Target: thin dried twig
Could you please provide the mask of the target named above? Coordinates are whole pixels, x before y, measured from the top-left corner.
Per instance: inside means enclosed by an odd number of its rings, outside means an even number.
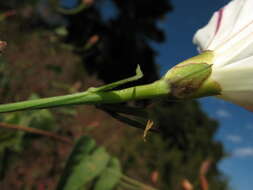
[[[38,129],[26,127],[18,125],[9,124],[0,122],[0,128],[10,129],[14,130],[18,130],[39,135],[46,136],[53,139],[67,144],[71,144],[72,146],[73,142],[71,140],[66,137],[61,136],[50,132]]]
[[[183,179],[181,182],[181,184],[182,190],[193,190],[193,186],[188,179]]]
[[[93,4],[94,4],[95,0],[82,0],[82,1],[85,5],[90,6]]]
[[[200,182],[200,186],[201,190],[207,190],[209,189],[209,185],[208,181],[206,177],[206,175],[212,163],[212,160],[208,159],[209,160],[205,160],[201,165],[200,171],[199,174]]]
[[[143,134],[143,140],[146,141],[146,136],[147,138],[148,131],[152,129],[154,125],[154,122],[152,120],[148,120]]]

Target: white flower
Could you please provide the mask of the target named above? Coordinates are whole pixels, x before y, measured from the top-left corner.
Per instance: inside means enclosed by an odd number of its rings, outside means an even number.
[[[217,82],[221,88],[221,93],[220,98],[233,102],[253,111],[253,0],[234,0],[213,14],[213,15],[208,24],[203,28],[197,31],[194,37],[193,42],[198,45],[198,49],[202,52],[208,50],[213,51],[214,55],[212,69],[211,79]]]

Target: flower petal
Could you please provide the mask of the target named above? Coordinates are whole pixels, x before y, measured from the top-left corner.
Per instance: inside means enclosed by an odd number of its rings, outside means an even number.
[[[217,67],[214,63],[213,68],[213,70],[211,76],[212,79],[216,81],[221,85],[222,89],[222,91],[226,92],[243,91],[252,91],[253,93],[253,56],[247,58],[226,66],[222,67]],[[253,99],[252,97],[252,101],[253,103]]]
[[[226,93],[221,96],[217,96],[217,97],[222,99],[233,103],[245,108],[246,109],[252,112],[253,112],[253,104],[252,100],[253,92],[236,92],[232,93],[228,92],[230,93]]]
[[[199,46],[201,50],[215,50],[218,54],[222,55],[227,52],[230,52],[230,56],[226,55],[227,61],[232,59],[231,55],[231,51],[236,49],[238,52],[233,53],[233,57],[237,56],[244,49],[243,47],[248,47],[249,43],[253,44],[253,0],[233,0],[227,5],[223,8],[216,12],[214,14],[209,23],[203,28],[197,31],[194,37],[193,42]],[[247,44],[242,45],[241,41],[247,41]],[[253,54],[253,47],[251,52]],[[239,50],[238,47],[241,47]],[[224,63],[224,61],[221,62]]]
[[[233,102],[242,106],[248,109],[252,108],[253,111],[253,56],[252,56],[245,59],[239,61],[235,63],[228,65],[225,66],[221,68],[216,68],[214,64],[212,75],[211,73],[211,78],[216,81],[218,82],[222,89],[222,94],[218,97],[232,102]]]
[[[212,70],[211,79],[215,81],[220,85],[222,90],[219,98],[221,98],[233,102],[253,111],[253,0],[232,0],[231,2],[217,12],[215,12],[208,24],[204,27],[196,32],[193,41],[198,46],[201,51],[207,50],[211,50],[214,52],[214,56]]]
[[[217,12],[215,12],[213,16],[209,22],[205,27],[198,30],[195,34],[193,39],[193,43],[197,45],[199,50],[202,51],[207,50],[208,45],[210,44],[214,37],[215,36],[215,32],[217,28],[217,24],[219,19],[218,17],[219,17]]]

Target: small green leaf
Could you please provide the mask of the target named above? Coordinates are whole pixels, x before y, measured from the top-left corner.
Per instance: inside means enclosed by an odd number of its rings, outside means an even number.
[[[138,80],[143,77],[143,74],[139,65],[137,65],[136,72],[135,76],[134,76],[124,79],[108,84],[101,87],[96,88],[92,87],[88,89],[88,91],[93,92],[98,92],[110,90],[114,88],[118,87],[124,84]]]

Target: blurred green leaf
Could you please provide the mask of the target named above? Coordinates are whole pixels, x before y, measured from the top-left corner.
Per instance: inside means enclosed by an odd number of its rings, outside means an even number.
[[[4,151],[7,148],[15,152],[19,152],[21,151],[23,146],[22,145],[22,139],[24,135],[24,132],[20,131],[15,131],[3,129],[1,129],[0,134],[0,153]]]
[[[6,170],[8,170],[9,166],[12,166],[16,159],[13,159],[13,153],[20,153],[24,148],[25,142],[28,142],[24,131],[2,128],[0,128],[0,154],[2,159],[0,159],[0,171],[1,179],[3,178]],[[53,131],[55,128],[55,122],[53,114],[49,111],[44,109],[45,110],[31,111],[23,112],[19,112],[4,114],[0,115],[0,122],[1,122],[18,126],[22,126]],[[37,94],[33,94],[29,99],[34,99],[38,98]],[[8,162],[1,161],[8,159]],[[18,155],[14,155],[15,158]]]
[[[68,32],[65,26],[60,26],[62,27],[57,27],[55,30],[55,32],[57,35],[65,37],[67,34],[68,36]]]
[[[15,152],[20,152],[22,149],[22,139],[25,133],[22,131],[17,131],[5,129],[0,129],[0,152],[2,152],[7,148]],[[11,114],[6,114],[1,117],[1,122],[3,122],[11,124],[20,124],[22,117],[21,119],[20,114],[14,113],[9,113]]]
[[[27,114],[27,118],[29,114],[30,115],[29,120],[29,126],[35,128],[46,130],[48,130],[52,131],[55,127],[55,120],[53,114],[49,111],[45,109],[43,110],[31,111],[31,112]]]
[[[7,90],[8,91],[7,89],[9,88],[10,79],[9,74],[9,70],[7,62],[1,55],[0,58],[0,84],[1,90],[3,94],[3,95],[7,94]]]
[[[81,137],[75,146],[68,160],[62,176],[60,179],[57,190],[77,190],[79,189],[96,177],[104,170],[110,158],[109,154],[106,152],[104,148],[98,147],[100,148],[95,148],[95,141],[88,137],[84,136],[85,137]]]
[[[107,167],[102,173],[98,179],[95,185],[94,190],[111,190],[115,188],[115,187],[119,182],[122,174],[121,169],[120,163],[118,159],[116,158],[111,158],[111,159],[108,164]]]

